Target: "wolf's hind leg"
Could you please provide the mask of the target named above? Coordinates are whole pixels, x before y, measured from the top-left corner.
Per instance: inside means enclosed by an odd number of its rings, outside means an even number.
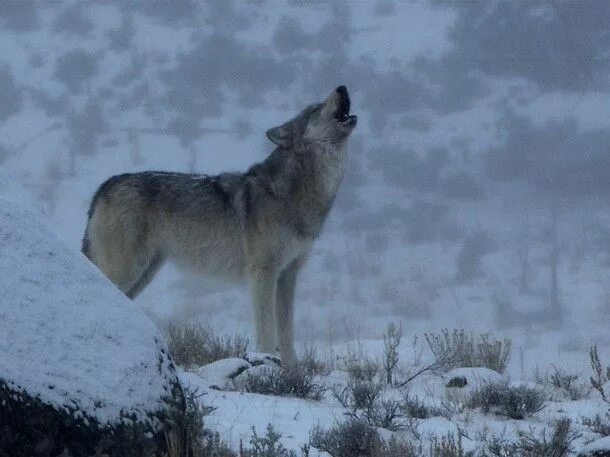
[[[294,362],[295,357],[293,327],[294,313],[294,299],[297,276],[300,268],[300,261],[296,260],[289,265],[279,276],[276,300],[276,320],[278,340],[282,363],[287,364]]]
[[[277,286],[277,272],[272,268],[266,268],[254,267],[251,273],[251,278],[252,299],[254,308],[257,342],[257,349],[262,352],[271,353],[275,352],[275,302]]]

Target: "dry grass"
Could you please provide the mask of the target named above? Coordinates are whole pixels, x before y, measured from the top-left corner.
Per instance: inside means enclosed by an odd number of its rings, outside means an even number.
[[[167,330],[168,344],[171,356],[177,365],[187,368],[191,368],[208,364],[221,359],[233,357],[245,358],[249,343],[248,339],[240,336],[217,336],[208,325],[197,323],[190,323],[182,325],[170,325]]]

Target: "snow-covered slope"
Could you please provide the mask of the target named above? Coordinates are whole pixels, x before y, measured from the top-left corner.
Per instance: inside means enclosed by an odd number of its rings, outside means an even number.
[[[165,409],[163,398],[171,394],[172,386],[177,383],[173,363],[168,357],[164,340],[148,317],[121,293],[81,254],[64,246],[43,219],[41,212],[31,206],[26,192],[6,176],[0,176],[0,379],[16,390],[25,390],[28,394],[56,407],[68,406],[83,412],[103,424],[115,423],[122,413],[133,413],[142,420],[146,414]]]

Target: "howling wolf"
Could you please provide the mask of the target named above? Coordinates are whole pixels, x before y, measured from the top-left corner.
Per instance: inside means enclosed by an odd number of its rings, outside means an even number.
[[[293,325],[293,304],[297,275],[321,230],[339,188],[346,162],[346,140],[356,125],[358,116],[350,115],[350,100],[346,86],[339,86],[324,102],[310,105],[293,119],[266,132],[267,136],[277,147],[263,162],[254,165],[244,173],[224,173],[216,176],[161,172],[144,172],[114,176],[103,183],[93,197],[88,214],[88,224],[83,238],[82,251],[128,297],[133,298],[148,284],[166,259],[201,273],[231,280],[249,280],[256,323],[257,349],[271,354],[278,348],[285,364],[294,360]]]

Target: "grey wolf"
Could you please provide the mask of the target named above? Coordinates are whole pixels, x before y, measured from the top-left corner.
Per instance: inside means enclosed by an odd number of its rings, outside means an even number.
[[[170,260],[201,273],[230,280],[248,280],[250,285],[256,325],[257,350],[271,354],[279,347],[281,359],[289,363],[294,360],[293,319],[295,286],[298,274],[321,230],[338,191],[346,165],[347,139],[357,123],[357,116],[350,115],[350,99],[346,86],[340,86],[321,103],[312,104],[291,120],[265,132],[276,148],[265,160],[252,166],[245,173],[225,173],[214,176],[150,171],[114,176],[103,183],[93,197],[88,214],[88,224],[83,238],[82,251],[119,289],[132,299],[149,284],[164,261]]]

